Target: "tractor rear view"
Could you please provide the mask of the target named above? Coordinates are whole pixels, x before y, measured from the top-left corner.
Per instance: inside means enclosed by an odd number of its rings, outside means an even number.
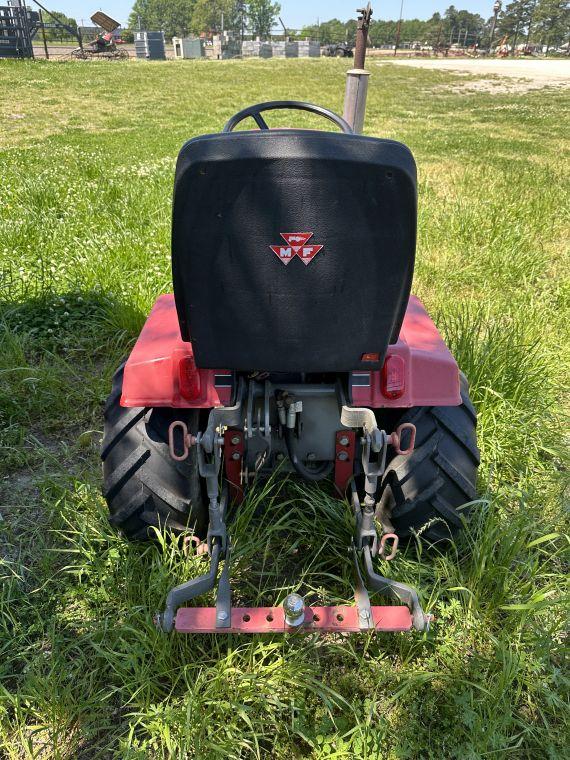
[[[371,631],[424,631],[430,622],[414,588],[377,574],[374,560],[394,556],[399,542],[420,531],[431,543],[447,541],[462,527],[462,507],[474,499],[479,455],[476,440],[476,415],[468,395],[467,381],[423,305],[411,292],[415,256],[417,204],[416,166],[409,148],[398,142],[355,134],[350,123],[328,109],[301,101],[277,101],[250,106],[231,118],[220,133],[194,137],[181,148],[176,170],[172,224],[173,294],[159,296],[126,363],[117,370],[105,411],[104,488],[112,523],[131,539],[147,539],[157,527],[192,536],[209,553],[209,572],[172,589],[156,622],[165,632]],[[276,607],[236,608],[230,603],[231,527],[227,522],[229,503],[239,505],[253,484],[278,471],[311,483],[328,481],[353,513],[355,529],[351,550],[355,581],[355,604],[315,608],[293,593]],[[266,113],[278,109],[309,112],[325,119],[338,130],[268,129]],[[216,607],[183,606],[215,587],[217,591]],[[379,591],[392,604],[372,606],[370,592]],[[235,131],[248,118],[258,129]]]

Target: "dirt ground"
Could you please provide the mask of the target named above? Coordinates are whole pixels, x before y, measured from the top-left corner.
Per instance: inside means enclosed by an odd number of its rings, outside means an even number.
[[[525,91],[550,87],[570,87],[570,60],[497,59],[396,59],[389,62],[375,62],[376,66],[396,65],[462,73],[466,75],[482,75],[481,80],[471,80],[464,85],[453,89],[476,90],[494,92]]]

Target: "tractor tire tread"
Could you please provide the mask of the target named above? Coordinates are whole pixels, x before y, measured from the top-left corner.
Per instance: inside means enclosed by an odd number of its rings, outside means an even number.
[[[417,426],[416,447],[410,456],[397,455],[388,463],[382,482],[381,499],[382,509],[387,511],[396,533],[404,539],[418,533],[432,543],[450,540],[460,530],[473,507],[477,497],[476,480],[480,458],[476,440],[476,412],[469,398],[467,379],[461,374],[461,405],[454,407],[417,407],[404,411],[397,423],[411,422]]]
[[[148,448],[141,444],[128,455],[113,471],[105,483],[103,494],[105,498],[110,501],[114,498],[121,489],[125,483],[142,465],[150,456],[151,452]]]
[[[138,409],[134,408],[128,410],[124,417],[111,428],[107,445],[101,451],[101,459],[104,461],[107,457],[114,446],[118,444],[123,437],[145,414],[146,409]]]
[[[176,419],[183,420],[194,432],[198,423],[197,410],[162,408],[120,407],[124,368],[123,363],[114,375],[112,389],[105,405],[104,417],[105,425],[101,456],[103,463],[103,493],[108,505],[110,522],[132,540],[152,538],[153,528],[168,529],[178,534],[190,529],[203,537],[207,524],[207,510],[203,497],[195,450],[191,449],[187,460],[178,464],[170,457],[168,442],[168,430],[170,423]]]

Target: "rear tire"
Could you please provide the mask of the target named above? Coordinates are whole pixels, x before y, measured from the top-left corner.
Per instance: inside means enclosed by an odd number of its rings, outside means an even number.
[[[170,456],[168,442],[168,427],[175,419],[185,422],[190,432],[195,433],[198,428],[198,410],[163,408],[126,408],[120,406],[124,365],[115,374],[111,393],[106,403],[104,415],[105,423],[101,457],[103,461],[103,493],[109,508],[109,521],[131,539],[147,539],[153,536],[152,527],[165,528],[177,534],[188,531],[204,536],[207,519],[207,512],[203,501],[195,447],[191,448],[187,459],[183,462],[176,462]]]
[[[462,405],[455,407],[419,407],[408,410],[397,423],[410,422],[416,426],[416,444],[411,456],[396,455],[390,462],[383,478],[379,513],[387,513],[399,538],[406,538],[418,532],[432,543],[449,541],[462,527],[464,517],[468,516],[470,510],[459,510],[463,505],[477,499],[476,480],[480,458],[476,438],[476,412],[469,398],[467,379],[461,374],[461,389]]]

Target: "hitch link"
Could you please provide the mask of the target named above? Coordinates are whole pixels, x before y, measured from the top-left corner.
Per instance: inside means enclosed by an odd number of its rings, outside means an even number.
[[[398,547],[399,541],[398,536],[394,533],[384,533],[381,537],[379,545],[378,553],[380,557],[386,561],[392,560],[396,555]],[[386,555],[386,543],[389,538],[392,542],[392,546],[390,552]]]
[[[170,456],[176,461],[185,461],[189,454],[190,447],[194,446],[197,442],[197,438],[189,433],[187,426],[183,421],[177,420],[169,424],[168,433],[168,441]],[[174,439],[175,431],[178,427],[181,431],[182,435],[182,454],[177,453]]]
[[[391,435],[379,429],[372,409],[342,406],[341,421],[345,428],[362,428],[361,449],[362,468],[364,475],[364,497],[361,501],[354,482],[351,482],[351,499],[356,525],[352,550],[355,581],[356,618],[353,630],[408,630],[400,627],[401,619],[394,629],[375,617],[382,608],[371,608],[368,588],[407,606],[412,626],[419,631],[427,630],[432,617],[424,613],[415,590],[411,587],[377,574],[373,567],[373,558],[379,556],[386,561],[394,558],[398,547],[398,539],[389,520],[382,520],[382,536],[378,535],[376,523],[376,500],[379,481],[385,473],[388,446],[392,446],[398,455],[410,456],[415,446],[416,428],[412,423],[402,423]],[[174,588],[169,592],[164,611],[155,617],[156,626],[165,632],[173,631],[176,623],[176,614],[181,605],[215,588],[217,592],[214,622],[187,630],[240,630],[238,621],[232,619],[230,576],[231,543],[226,529],[226,514],[229,490],[225,484],[220,490],[220,476],[225,432],[241,423],[245,387],[241,380],[238,390],[236,403],[230,407],[217,407],[211,410],[206,431],[191,435],[184,421],[174,421],[168,428],[169,452],[175,461],[183,461],[188,457],[191,446],[196,446],[197,463],[200,476],[205,479],[209,505],[209,522],[205,546],[211,559],[208,572]],[[307,629],[307,613],[311,618],[310,624],[328,628],[329,624],[319,617],[334,608],[316,608],[318,615],[311,612],[299,595],[290,593],[280,611],[285,628]],[[298,417],[302,412],[302,402],[280,395],[276,400],[280,425],[290,432],[295,429]],[[254,427],[252,421],[252,393],[250,387],[246,428],[250,437]],[[268,608],[262,631],[273,619],[272,608]],[[401,448],[404,432],[409,435],[407,448]],[[334,630],[345,613],[338,611]],[[269,431],[268,414],[266,415],[264,434]],[[266,410],[269,392],[267,383],[265,388]],[[218,573],[221,560],[224,564],[218,581]],[[248,611],[243,620],[249,622],[251,617]],[[190,610],[183,610],[187,618]],[[183,621],[179,630],[185,630]]]
[[[395,449],[397,454],[400,455],[409,456],[414,450],[416,435],[416,426],[412,423],[402,423],[397,429],[388,436],[388,443],[392,445]],[[410,438],[408,446],[406,449],[401,449],[402,435],[408,429]]]

